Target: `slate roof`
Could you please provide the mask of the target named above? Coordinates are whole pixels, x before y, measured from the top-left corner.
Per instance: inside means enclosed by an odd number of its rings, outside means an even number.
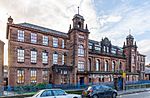
[[[58,31],[51,29],[40,26],[28,23],[19,23],[21,24],[17,24],[19,25],[30,28],[34,29],[47,33],[51,33],[64,36],[67,37],[68,37],[67,33],[66,33],[59,31]]]
[[[89,43],[98,44],[102,42],[100,41],[101,42],[93,40],[89,39]],[[112,44],[112,48],[113,48],[117,49],[122,50],[122,47],[117,46],[113,45]]]
[[[99,44],[99,42],[94,40],[89,39],[89,43],[98,44]]]

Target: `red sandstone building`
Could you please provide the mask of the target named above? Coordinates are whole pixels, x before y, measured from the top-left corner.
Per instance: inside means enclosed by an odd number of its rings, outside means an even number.
[[[70,27],[68,33],[66,33],[39,26],[28,23],[21,23],[17,24],[13,23],[13,18],[8,18],[7,28],[8,50],[8,68],[9,66],[8,79],[9,85],[13,86],[16,85],[22,85],[42,83],[64,84],[68,83],[73,84],[81,83],[80,84],[94,83],[105,82],[109,82],[113,81],[119,77],[122,77],[122,73],[126,73],[126,79],[130,81],[135,80],[143,79],[145,60],[145,56],[138,53],[136,44],[133,44],[134,40],[133,36],[129,35],[126,39],[126,42],[123,47],[114,46],[109,39],[105,37],[105,38],[100,41],[89,40],[89,36],[90,32],[89,31],[87,25],[84,25],[84,19],[82,15],[77,14],[72,18],[73,24],[72,28],[70,24]]]
[[[3,68],[4,64],[4,47],[5,43],[4,42],[0,40],[0,97],[3,93],[2,85],[3,86],[4,85],[3,81],[4,79],[3,75],[4,71],[3,72],[4,66]]]

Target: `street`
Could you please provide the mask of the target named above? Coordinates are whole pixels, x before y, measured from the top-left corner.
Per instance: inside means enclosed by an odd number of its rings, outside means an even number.
[[[148,92],[135,93],[131,94],[123,95],[118,96],[117,98],[150,98],[150,91]]]

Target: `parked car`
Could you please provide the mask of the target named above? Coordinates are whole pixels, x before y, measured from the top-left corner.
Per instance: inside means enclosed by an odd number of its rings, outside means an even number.
[[[117,91],[114,89],[108,86],[102,85],[93,85],[88,87],[84,90],[83,90],[82,94],[82,98],[116,98],[117,94]]]
[[[31,97],[25,97],[28,98],[81,98],[81,95],[73,94],[67,94],[64,90],[60,89],[43,89],[45,90],[41,90]]]

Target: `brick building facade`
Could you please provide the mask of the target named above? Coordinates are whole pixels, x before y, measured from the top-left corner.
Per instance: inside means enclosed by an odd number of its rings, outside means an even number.
[[[3,78],[3,73],[4,59],[4,42],[0,40],[0,95],[2,95],[2,89],[4,77]]]
[[[16,24],[13,23],[13,20],[10,16],[8,19],[7,28],[8,50],[8,68],[9,66],[8,79],[9,85],[23,85],[39,83],[43,83],[64,84],[68,83],[73,84],[85,84],[89,83],[108,82],[113,81],[119,77],[122,77],[122,73],[125,72],[129,78],[128,80],[133,80],[132,77],[137,76],[135,80],[139,78],[140,74],[129,70],[132,65],[130,65],[129,60],[131,59],[128,53],[123,51],[128,49],[129,47],[125,45],[123,48],[116,46],[112,45],[111,41],[106,37],[100,41],[89,40],[89,36],[90,32],[89,31],[87,25],[88,24],[84,25],[84,17],[78,14],[75,14],[72,20],[73,22],[73,26],[70,26],[68,33],[66,33],[54,30],[39,26],[28,23],[24,23]],[[137,52],[134,56],[138,56]],[[144,60],[145,56],[142,55]],[[135,63],[141,63],[140,61]],[[140,68],[142,67],[137,67]]]

